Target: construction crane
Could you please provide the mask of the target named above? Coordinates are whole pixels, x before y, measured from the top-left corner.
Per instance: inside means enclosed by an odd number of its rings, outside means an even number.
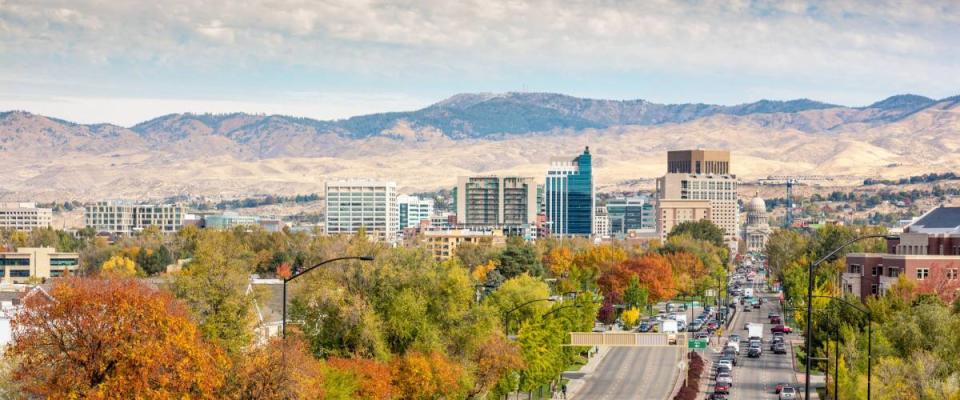
[[[758,179],[758,184],[763,185],[786,185],[786,197],[787,205],[785,223],[786,228],[792,227],[794,220],[793,211],[794,207],[793,196],[793,187],[799,184],[820,183],[833,181],[833,177],[816,175],[810,176],[769,176],[765,178]]]

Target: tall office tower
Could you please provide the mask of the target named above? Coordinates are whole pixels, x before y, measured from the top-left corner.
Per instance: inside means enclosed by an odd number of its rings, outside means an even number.
[[[546,214],[548,223],[552,234],[563,235],[584,235],[588,236],[592,234],[595,208],[595,200],[592,173],[592,158],[587,146],[583,153],[571,160],[565,159],[552,159],[546,178],[545,191]]]
[[[656,214],[654,206],[648,197],[644,196],[636,196],[638,197],[617,198],[608,200],[605,205],[609,222],[609,232],[611,236],[624,237],[630,230],[651,230],[656,228]]]
[[[610,226],[607,212],[607,208],[603,206],[598,206],[595,211],[593,232],[596,237],[605,238],[610,238]]]
[[[538,209],[537,192],[538,186],[535,178],[529,177],[481,176],[460,176],[454,192],[456,196],[456,212],[457,224],[477,226],[512,226],[535,225]]]
[[[711,211],[708,219],[719,227],[724,230],[724,239],[732,249],[736,250],[738,238],[739,216],[739,206],[737,202],[737,193],[738,181],[734,175],[713,175],[678,173],[669,173],[657,179],[657,186],[659,202],[661,203],[665,200],[705,200],[710,203]],[[662,237],[670,232],[661,232]]]
[[[52,220],[52,210],[49,208],[37,208],[35,203],[11,202],[13,203],[0,203],[0,228],[5,228],[28,231],[39,228],[47,228],[51,226]]]
[[[424,220],[430,220],[434,210],[434,199],[422,199],[415,196],[401,195],[397,197],[397,202],[399,209],[399,225],[401,230],[405,228],[419,226],[420,222]]]
[[[325,182],[326,206],[326,218],[325,229],[326,233],[331,235],[342,234],[355,234],[362,229],[370,236],[382,242],[393,243],[397,242],[397,234],[400,228],[396,186],[395,182],[380,181],[357,179],[341,180]]]
[[[183,205],[175,204],[134,204],[121,201],[101,201],[85,206],[84,212],[84,222],[87,227],[91,227],[98,232],[105,232],[117,235],[129,235],[142,230],[150,226],[155,226],[165,233],[175,233],[183,226],[186,215],[186,209]]]
[[[681,150],[668,152],[668,168],[667,173],[707,174],[723,175],[729,174],[730,154],[727,150],[698,150]]]

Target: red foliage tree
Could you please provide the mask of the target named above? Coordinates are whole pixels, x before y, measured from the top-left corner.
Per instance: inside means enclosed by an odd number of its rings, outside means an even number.
[[[676,294],[676,290],[672,268],[668,260],[663,256],[653,253],[649,253],[637,258],[631,258],[621,264],[625,269],[637,275],[641,284],[648,288],[651,301],[658,301],[671,298]]]

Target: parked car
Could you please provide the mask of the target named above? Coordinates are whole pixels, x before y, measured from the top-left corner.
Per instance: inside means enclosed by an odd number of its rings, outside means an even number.
[[[788,334],[792,333],[792,328],[789,327],[781,324],[782,325],[777,325],[771,328],[771,332],[776,333],[781,333]]]
[[[646,321],[645,321],[640,324],[639,329],[640,332],[649,332],[653,329],[653,325]]]
[[[786,386],[779,392],[779,399],[782,400],[793,399],[797,399],[797,391],[794,387],[790,386]]]

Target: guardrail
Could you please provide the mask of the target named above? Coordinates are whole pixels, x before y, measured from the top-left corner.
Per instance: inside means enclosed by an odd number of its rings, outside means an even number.
[[[623,347],[668,347],[687,346],[688,335],[684,333],[668,334],[670,333],[647,333],[625,332],[570,332],[571,340],[569,346],[600,346]],[[676,344],[669,344],[671,335],[676,339]]]

